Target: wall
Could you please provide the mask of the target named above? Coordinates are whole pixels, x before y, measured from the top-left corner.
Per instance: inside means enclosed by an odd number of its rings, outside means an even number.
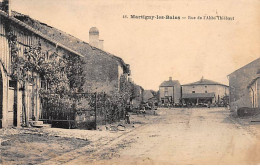
[[[209,93],[215,93],[216,99],[217,101],[219,95],[220,99],[225,96],[228,95],[229,95],[229,88],[227,86],[219,85],[183,85],[182,88],[182,93],[185,94],[189,94],[193,92],[191,91],[195,91],[195,93],[205,93],[206,90],[208,94]]]
[[[176,103],[180,103],[181,99],[180,101],[181,97],[181,85],[179,84],[175,84],[174,91],[174,102]]]
[[[104,92],[109,93],[113,91],[118,90],[119,86],[119,81],[120,77],[119,75],[123,73],[123,72],[115,59],[106,55],[105,53],[99,50],[91,50],[84,59],[85,63],[84,70],[84,75],[86,79],[86,83],[84,85],[84,90],[87,91],[95,91],[97,87],[99,92]]]
[[[11,121],[7,120],[10,116],[9,114],[7,117],[8,110],[13,109],[13,104],[10,102],[16,102],[15,104],[17,105],[15,114],[13,119],[17,121],[17,127],[21,126],[22,122],[22,97],[23,91],[21,90],[22,86],[19,82],[12,81],[12,79],[6,75],[11,73],[11,54],[9,48],[6,29],[10,26],[12,32],[17,38],[18,46],[17,44],[18,49],[18,53],[22,58],[25,48],[32,45],[38,45],[39,41],[41,44],[41,48],[43,53],[49,52],[49,54],[56,52],[61,57],[65,52],[65,51],[57,48],[55,44],[44,39],[43,39],[37,35],[32,33],[23,27],[9,20],[5,23],[6,18],[0,17],[0,48],[1,48],[0,52],[1,66],[0,64],[1,69],[3,85],[3,98],[2,109],[3,117],[2,115],[3,120],[2,125],[4,127],[10,126]],[[31,83],[26,82],[25,89],[25,97],[27,116],[27,120],[31,120],[32,114],[36,117],[36,120],[38,120],[41,113],[40,96],[39,98],[40,80],[39,75],[34,73],[33,75],[36,76],[35,81]],[[15,93],[11,93],[13,89]]]
[[[7,74],[9,73],[10,61],[10,57],[9,53],[10,53],[8,41],[6,36],[7,34],[5,25],[4,21],[6,20],[4,18],[0,16],[0,61],[1,59],[0,68],[2,81],[2,102],[0,102],[2,106],[1,107],[2,116],[1,121],[2,127],[7,127],[8,125],[7,121],[8,105],[9,96],[8,92],[9,86],[9,81],[10,79]]]
[[[230,98],[230,110],[233,111],[234,111],[239,108],[244,107],[250,107],[252,106],[251,101],[250,90],[249,92],[248,86],[252,80],[256,78],[257,76],[257,72],[260,66],[260,58],[258,58],[258,59],[237,70],[228,76],[229,80]]]
[[[259,98],[260,90],[259,92],[260,88],[260,78],[259,78],[250,86],[249,90],[251,99],[251,104],[252,106],[250,107],[255,108],[259,108],[260,106],[259,101],[260,103],[260,96]]]
[[[174,87],[160,87],[159,90],[160,96],[160,100],[161,102],[162,98],[166,97],[164,96],[172,96],[173,99],[175,99],[174,94]],[[168,90],[168,94],[166,95],[165,94],[165,90]]]

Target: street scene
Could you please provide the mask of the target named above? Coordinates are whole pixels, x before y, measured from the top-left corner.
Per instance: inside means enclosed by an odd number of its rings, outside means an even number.
[[[241,2],[230,10],[233,0],[226,2],[215,1],[211,2],[190,1],[184,2],[162,1],[130,1],[80,0],[70,1],[48,0],[39,1],[27,0],[0,0],[0,165],[256,165],[260,164],[260,90],[259,23],[253,18],[258,18],[260,3],[256,0],[251,3]],[[243,5],[243,14],[240,12]]]
[[[132,124],[127,127],[125,131],[113,130],[107,130],[103,127],[97,132],[82,130],[68,130],[51,128],[22,130],[23,134],[12,132],[5,136],[1,135],[2,142],[1,143],[2,164],[46,164],[51,165],[68,164],[73,165],[84,164],[136,164],[140,165],[145,164],[210,164],[259,164],[259,141],[260,135],[259,128],[259,124],[250,124],[251,120],[250,118],[242,123],[240,120],[229,115],[229,111],[224,108],[170,108],[172,109],[161,108],[156,111],[156,115],[152,114],[142,115],[131,115]],[[30,153],[25,151],[30,149]],[[20,144],[27,144],[26,146]]]

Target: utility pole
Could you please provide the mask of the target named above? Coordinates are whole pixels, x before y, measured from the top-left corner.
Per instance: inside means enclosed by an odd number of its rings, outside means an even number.
[[[95,131],[97,128],[97,92],[95,92]]]
[[[105,91],[104,93],[104,97],[103,95],[104,99],[105,102],[104,103],[105,117],[105,126],[107,124],[107,120],[106,122],[107,118],[107,105],[106,101],[107,103]]]

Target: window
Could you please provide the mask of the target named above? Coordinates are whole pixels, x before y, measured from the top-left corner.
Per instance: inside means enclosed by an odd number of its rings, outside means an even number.
[[[207,91],[204,92],[207,93]]]
[[[207,88],[207,86],[204,87]]]
[[[195,91],[192,91],[192,93],[195,93]]]
[[[164,93],[165,97],[168,96],[168,91],[164,90],[166,91]]]

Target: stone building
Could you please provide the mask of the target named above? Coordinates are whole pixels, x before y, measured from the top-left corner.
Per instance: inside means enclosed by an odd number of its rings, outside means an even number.
[[[0,64],[0,88],[0,127],[10,127],[15,126],[19,127],[24,117],[22,113],[23,109],[26,109],[26,120],[38,120],[42,114],[41,103],[39,96],[39,91],[42,86],[41,79],[39,74],[28,72],[30,75],[35,77],[33,81],[26,83],[26,88],[21,88],[20,84],[10,76],[12,69],[12,61],[8,33],[11,32],[17,37],[19,51],[19,55],[22,55],[26,47],[32,46],[40,43],[42,51],[48,60],[50,55],[55,54],[57,58],[61,58],[65,55],[68,55],[72,57],[79,57],[85,64],[83,71],[84,77],[86,81],[83,86],[84,92],[100,92],[102,91],[108,93],[118,91],[120,87],[120,82],[122,77],[127,80],[130,73],[130,66],[124,62],[121,58],[100,49],[102,45],[96,47],[57,29],[33,19],[28,16],[12,11],[11,12],[9,0],[3,0],[0,4]],[[26,107],[23,107],[21,102],[23,99],[26,103]],[[101,44],[103,40],[99,40],[99,44]],[[93,33],[92,28],[90,33]]]
[[[171,104],[180,103],[181,95],[181,88],[180,84],[178,80],[172,80],[172,76],[171,78],[170,76],[168,81],[164,81],[159,87],[159,102],[162,104],[166,104],[170,103]]]
[[[150,99],[154,97],[154,96],[151,91],[152,90],[144,90],[144,102],[148,102],[149,100]]]
[[[183,85],[182,86],[182,98],[183,102],[188,103],[198,104],[201,103],[209,103],[207,102],[214,103],[220,103],[224,96],[226,96],[229,94],[229,90],[228,86],[217,82],[205,79],[202,76],[201,80],[200,80],[196,82]]]
[[[240,108],[243,107],[255,108],[259,108],[259,79],[260,59],[260,58],[259,58],[244,66],[228,75],[230,92],[230,109],[231,111],[235,111]]]
[[[87,80],[84,87],[85,91],[99,91],[99,92],[103,91],[108,93],[119,89],[120,78],[123,76],[126,78],[131,75],[130,65],[125,63],[122,58],[118,57],[99,48],[100,41],[99,38],[99,33],[98,29],[94,27],[90,28],[89,32],[90,42],[92,45],[62,31],[33,19],[28,16],[21,14],[17,12],[13,12],[13,16],[28,25],[37,30],[48,37],[69,48],[72,50],[77,52],[84,56],[85,65],[84,68],[84,75]]]
[[[23,57],[24,51],[30,46],[41,44],[41,48],[42,52],[46,57],[45,59],[49,59],[48,56],[55,54],[59,60],[64,54],[83,58],[84,56],[77,52],[61,44],[45,35],[13,16],[10,10],[8,0],[4,0],[0,5],[1,6],[0,15],[0,63],[1,61],[0,70],[1,77],[0,84],[0,127],[6,127],[21,126],[23,120],[38,120],[41,113],[41,104],[39,96],[39,92],[41,88],[41,79],[40,75],[29,70],[27,75],[31,77],[30,82],[26,81],[23,85],[16,80],[11,75],[13,71],[12,67],[13,65],[13,59],[11,55],[10,34],[13,34],[16,38],[17,42],[18,54],[19,57]],[[26,106],[23,106],[22,102],[26,102]],[[26,111],[26,114],[23,114],[22,111]]]

